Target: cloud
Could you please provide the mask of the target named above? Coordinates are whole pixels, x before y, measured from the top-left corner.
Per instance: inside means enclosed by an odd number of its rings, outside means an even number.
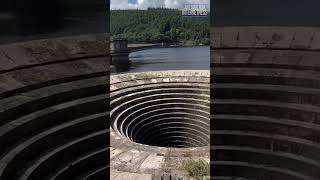
[[[129,0],[111,0],[110,3],[110,8],[113,9],[136,9],[138,8],[138,4],[131,4],[127,1]]]
[[[128,0],[111,0],[110,7],[112,9],[146,9],[150,7],[161,7],[170,8],[179,9],[183,8],[184,4],[206,4],[210,5],[210,0],[138,0],[134,1],[137,2],[135,4],[131,3],[130,4]],[[133,1],[129,1],[132,2],[134,2]]]

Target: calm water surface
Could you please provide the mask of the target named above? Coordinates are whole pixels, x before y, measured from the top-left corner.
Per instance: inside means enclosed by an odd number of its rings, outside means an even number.
[[[210,46],[204,46],[202,47],[190,47],[168,48],[161,48],[145,50],[131,53],[129,57],[132,63],[131,70],[128,72],[154,71],[169,70],[185,70],[189,69],[198,70],[210,70]]]

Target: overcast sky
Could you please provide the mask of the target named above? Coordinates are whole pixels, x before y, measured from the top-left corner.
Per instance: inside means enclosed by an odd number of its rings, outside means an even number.
[[[175,8],[179,9],[183,8],[184,3],[185,4],[206,4],[210,5],[210,0],[111,0],[111,5],[110,3],[111,9],[145,9],[149,7],[156,7]]]

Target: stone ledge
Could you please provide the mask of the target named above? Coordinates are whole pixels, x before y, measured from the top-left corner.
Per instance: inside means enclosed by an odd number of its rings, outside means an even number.
[[[210,29],[211,33],[211,48],[250,48],[285,49],[291,49],[314,50],[320,50],[320,28],[308,27],[257,27],[252,26],[248,27],[219,27]]]
[[[39,64],[44,63],[48,63],[56,61],[62,61],[74,58],[82,58],[100,56],[109,56],[109,34],[90,34],[92,35],[87,35],[67,37],[51,39],[36,40],[27,42],[9,44],[0,46],[0,71],[20,67]]]

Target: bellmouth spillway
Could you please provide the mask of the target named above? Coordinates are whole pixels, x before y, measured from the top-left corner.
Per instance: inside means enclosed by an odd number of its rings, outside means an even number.
[[[160,72],[149,72],[128,74],[111,76],[111,94],[110,98],[111,102],[111,126],[113,130],[123,137],[129,139],[134,142],[152,146],[171,147],[200,147],[209,145],[209,137],[210,131],[209,127],[210,121],[210,112],[209,71],[162,71]]]
[[[218,180],[244,179],[305,180],[318,180],[320,176],[320,134],[319,119],[320,111],[319,107],[320,93],[319,72],[320,28],[306,27],[218,27],[212,29],[212,49],[211,66],[213,70],[213,91],[214,95],[211,102],[213,107],[211,128],[212,132],[211,167],[211,178]]]
[[[142,178],[142,176],[151,176],[151,174],[163,174],[165,169],[176,170],[182,161],[191,158],[203,158],[209,160],[210,124],[210,75],[209,71],[192,70],[182,70],[180,71],[160,71],[133,73],[114,75],[111,76],[110,89],[110,101],[111,105],[110,118],[110,140],[111,160],[110,164],[112,177],[119,176],[131,173],[132,177]],[[169,155],[175,166],[168,165],[166,159]]]
[[[108,43],[108,34],[93,34],[88,35],[30,41],[21,43],[9,44],[0,46],[0,180],[43,180],[54,179],[58,180],[75,179],[109,179],[107,161],[109,154],[108,142],[109,138],[109,127],[106,122],[109,116],[106,107],[106,95],[108,91],[106,84],[109,80],[109,73],[106,68],[110,59]]]

